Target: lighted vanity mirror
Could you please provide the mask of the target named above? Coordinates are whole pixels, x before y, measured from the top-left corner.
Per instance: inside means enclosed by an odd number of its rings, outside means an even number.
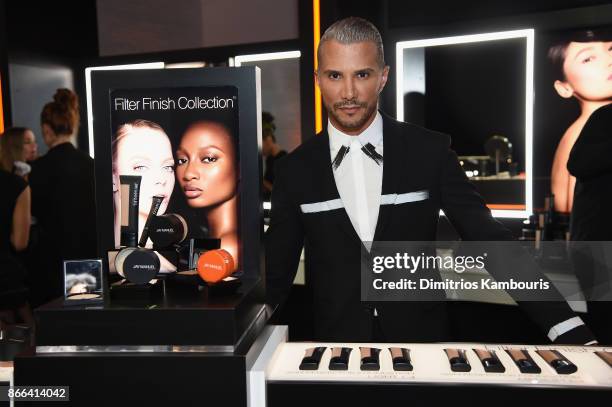
[[[452,136],[452,147],[457,153],[464,170],[492,210],[495,217],[527,218],[532,210],[532,175],[533,78],[534,30],[521,30],[397,42],[396,46],[397,104],[396,118],[448,134]]]

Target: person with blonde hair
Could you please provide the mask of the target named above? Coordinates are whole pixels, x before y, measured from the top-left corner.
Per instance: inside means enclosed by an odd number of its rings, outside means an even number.
[[[24,283],[26,274],[23,266],[15,255],[19,252],[24,251],[28,246],[30,226],[30,188],[26,180],[21,176],[15,174],[15,163],[24,159],[23,134],[19,129],[10,128],[0,136],[0,187],[2,191],[0,195],[0,299],[6,295],[12,298],[11,307],[17,310],[26,324],[33,325],[31,313],[27,300],[27,289]]]
[[[31,169],[31,167],[25,162],[26,158],[25,144],[27,128],[19,127],[12,127],[6,130],[0,142],[0,150],[2,150],[2,154],[0,156],[0,165],[4,170],[26,178]]]
[[[156,214],[160,215],[164,214],[168,206],[173,190],[175,182],[174,169],[175,162],[169,137],[160,125],[148,120],[138,119],[119,126],[112,144],[113,180],[113,189],[115,212],[115,246],[120,247],[120,175],[141,176],[139,199],[138,237],[140,238],[150,210],[154,196],[163,196],[163,200]],[[151,248],[153,243],[148,238],[146,246]]]

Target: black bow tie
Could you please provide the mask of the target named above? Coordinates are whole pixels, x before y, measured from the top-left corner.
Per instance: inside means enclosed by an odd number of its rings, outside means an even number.
[[[361,151],[365,153],[369,157],[375,161],[379,166],[383,163],[383,156],[378,153],[375,148],[371,143],[367,143],[366,145],[362,146]],[[333,169],[336,170],[339,166],[344,158],[348,153],[350,149],[350,146],[343,146],[339,150],[336,156],[332,162]]]

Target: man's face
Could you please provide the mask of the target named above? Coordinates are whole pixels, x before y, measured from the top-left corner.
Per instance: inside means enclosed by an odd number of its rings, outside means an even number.
[[[316,77],[330,121],[339,130],[350,135],[357,135],[367,128],[375,118],[379,93],[387,82],[389,67],[381,67],[377,61],[377,50],[374,42],[362,42],[350,44],[343,44],[331,39],[321,44],[319,65]]]

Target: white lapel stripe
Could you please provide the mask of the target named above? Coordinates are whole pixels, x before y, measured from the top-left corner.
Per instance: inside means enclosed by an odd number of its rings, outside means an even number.
[[[330,211],[339,209],[344,208],[343,202],[339,199],[335,199],[333,200],[325,201],[306,204],[301,204],[300,208],[303,213],[313,213]]]
[[[411,202],[415,202],[425,200],[429,198],[429,191],[424,190],[422,191],[418,191],[406,193],[398,194],[386,194],[381,196],[381,205],[397,205]]]
[[[572,318],[557,324],[551,328],[548,334],[549,339],[554,342],[558,337],[562,335],[579,326],[584,325],[583,320],[579,317],[572,317]]]

